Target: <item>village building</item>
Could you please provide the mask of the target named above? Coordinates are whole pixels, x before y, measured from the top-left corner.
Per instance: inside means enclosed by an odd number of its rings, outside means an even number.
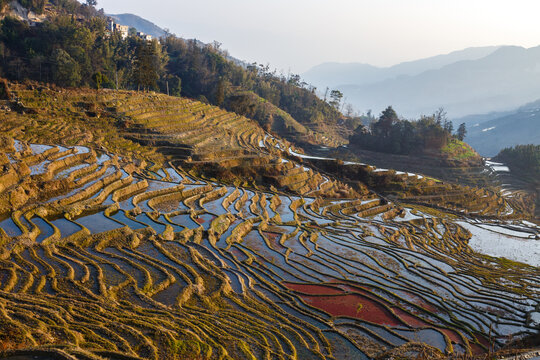
[[[129,34],[129,26],[123,25],[118,24],[113,21],[115,20],[109,19],[109,31],[112,33],[120,33],[123,40],[127,39],[127,38]]]
[[[152,41],[153,38],[152,35],[146,34],[142,32],[137,32],[137,36],[141,39],[147,41]]]

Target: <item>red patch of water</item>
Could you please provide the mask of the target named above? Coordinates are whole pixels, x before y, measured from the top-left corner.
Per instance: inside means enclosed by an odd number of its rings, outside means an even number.
[[[426,310],[433,313],[440,313],[441,311],[438,307],[434,305],[429,303],[422,298],[416,294],[409,292],[405,291],[401,291],[407,295],[405,299],[414,304],[417,305]]]
[[[212,215],[208,214],[204,214],[198,216],[195,221],[200,224],[213,221],[216,217]]]
[[[446,335],[453,343],[464,345],[462,339],[455,330],[439,328],[429,323],[420,317],[415,315],[395,306],[388,300],[380,299],[370,292],[371,288],[368,286],[337,284],[330,282],[326,285],[322,284],[309,284],[289,283],[285,282],[284,285],[291,290],[310,295],[298,295],[309,304],[323,310],[332,315],[337,316],[348,316],[375,323],[382,325],[395,326],[403,326],[404,323],[414,328],[421,328],[428,327],[435,328]],[[416,302],[423,303],[423,308],[430,308],[437,311],[437,308],[424,302],[413,294],[407,294],[415,297]],[[490,342],[484,337],[477,335],[479,342],[488,347]],[[480,346],[473,344],[472,348],[477,354],[484,353]],[[383,304],[389,306],[395,314],[393,314],[384,307]],[[355,294],[348,294],[345,292],[352,292]]]
[[[359,294],[346,294],[344,290],[323,285],[306,284],[284,283],[285,286],[291,290],[306,293],[310,295],[299,294],[300,297],[309,304],[326,312],[334,316],[347,316],[382,325],[395,326],[401,326],[405,324],[394,316],[389,310],[376,301],[369,297]]]
[[[462,339],[456,331],[448,329],[438,329],[442,332],[447,336],[451,339],[450,340],[454,342],[455,343],[464,345]]]
[[[478,355],[485,354],[492,348],[493,344],[491,344],[489,340],[485,336],[475,332],[474,336],[478,341],[481,344],[486,348],[484,348],[480,345],[476,343],[473,343],[474,339],[472,340],[469,339],[469,344],[471,351],[474,355]]]
[[[484,336],[484,335],[476,333],[474,335],[480,344],[481,344],[487,348],[491,348],[493,344],[489,341],[489,339]]]
[[[339,287],[344,290],[346,291],[355,292],[365,292],[363,291],[371,292],[372,289],[371,288],[367,286],[363,286],[351,285],[340,284]]]
[[[480,346],[479,345],[470,343],[471,352],[475,355],[479,355],[487,353],[486,352],[486,350],[485,350]]]
[[[406,312],[400,308],[396,307],[392,307],[392,309],[397,316],[403,321],[409,325],[409,326],[417,328],[424,327],[432,327],[433,325],[428,323],[422,319]]]
[[[453,330],[447,329],[438,329],[442,332],[447,336],[449,337],[452,342],[463,345],[463,341],[459,335],[458,333]]]
[[[334,316],[347,316],[382,325],[397,326],[403,325],[389,310],[377,302],[365,296],[358,294],[346,294],[344,290],[322,285],[305,284],[283,283],[286,287],[294,291],[310,294],[310,295],[299,294],[299,295],[305,302]],[[335,296],[327,296],[329,295],[337,295]]]
[[[416,294],[406,291],[400,291],[406,295],[404,299],[430,312],[435,313],[439,313],[442,311],[434,305],[427,302]],[[346,290],[359,292],[366,291],[371,292],[372,288],[368,286],[365,286],[349,284],[350,285],[340,285],[340,287]]]
[[[243,261],[247,259],[248,258],[243,252],[236,248],[232,247],[229,251],[235,256],[238,261]]]
[[[263,232],[264,235],[270,240],[278,240],[280,238],[280,234],[271,232]]]
[[[355,294],[348,294],[340,296],[324,296],[301,295],[301,298],[309,304],[322,310],[334,316],[347,316],[357,318],[361,320],[383,325],[392,326],[400,326],[405,325],[400,321],[388,310],[376,302],[363,296]]]
[[[286,252],[287,249],[279,243],[280,237],[281,239],[281,234],[268,232],[263,232],[264,236],[268,239],[270,244],[272,248],[273,249],[280,252]]]
[[[288,288],[295,291],[304,293],[312,295],[331,295],[344,294],[343,290],[329,286],[321,285],[307,284],[289,283],[285,282],[284,285]]]
[[[420,315],[419,314],[407,312],[400,308],[392,305],[394,304],[390,299],[381,298],[371,292],[371,289],[368,287],[363,287],[352,285],[340,285],[339,287],[347,291],[358,293],[362,295],[370,298],[374,300],[382,303],[387,306],[391,307],[395,314],[411,327],[426,327],[433,326],[416,315]]]

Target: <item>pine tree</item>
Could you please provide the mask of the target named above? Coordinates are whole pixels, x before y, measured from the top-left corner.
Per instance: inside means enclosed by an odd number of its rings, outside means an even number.
[[[65,51],[61,49],[56,49],[52,55],[52,61],[54,65],[54,70],[53,75],[56,83],[62,86],[77,86],[81,80],[80,67],[78,63]]]
[[[459,125],[458,129],[456,134],[458,139],[461,141],[463,141],[467,133],[466,127],[465,123],[463,123]]]
[[[392,127],[395,123],[399,121],[398,115],[392,107],[393,106],[388,106],[381,114],[379,120],[376,124],[379,129],[376,129],[381,131],[383,136],[388,137],[390,134]]]
[[[220,79],[217,85],[214,96],[214,102],[217,106],[221,106],[224,102],[225,98],[225,81],[222,79]]]
[[[140,90],[141,86],[145,90],[153,89],[157,88],[157,81],[159,77],[158,72],[158,64],[157,53],[152,43],[143,41],[140,41],[137,47],[136,52],[134,72],[134,80]]]
[[[340,104],[343,97],[343,93],[342,93],[338,90],[332,90],[330,96],[331,100],[332,99],[329,103],[330,105],[336,109],[339,109]]]

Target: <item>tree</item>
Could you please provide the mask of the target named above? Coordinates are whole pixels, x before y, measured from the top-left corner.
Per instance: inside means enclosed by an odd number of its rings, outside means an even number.
[[[343,93],[342,93],[338,90],[332,90],[330,94],[330,98],[332,99],[329,103],[330,105],[336,109],[339,109],[341,101],[341,100],[343,97]]]
[[[459,140],[462,141],[463,141],[467,133],[466,127],[465,123],[463,123],[459,125],[456,135]]]
[[[157,81],[159,77],[158,72],[158,56],[153,43],[144,41],[139,41],[137,45],[134,72],[134,79],[139,89],[142,88],[146,90],[151,89],[155,89],[157,86]]]
[[[99,91],[103,82],[104,82],[104,75],[100,72],[98,72],[92,75],[92,79],[96,87],[97,91]]]
[[[295,86],[300,86],[301,80],[301,79],[300,75],[291,74],[288,81],[289,84]]]
[[[97,1],[95,0],[86,0],[86,4],[89,6],[94,7],[97,5]]]
[[[60,10],[58,16],[51,17],[40,26],[32,27],[25,23],[8,17],[0,21],[0,65],[3,76],[12,79],[29,79],[50,82],[65,86],[99,86],[91,77],[98,72],[105,74],[121,88],[132,89],[154,89],[174,95],[181,94],[193,98],[202,95],[214,104],[222,103],[228,109],[230,96],[237,91],[252,92],[289,114],[301,124],[327,123],[329,131],[335,132],[337,127],[346,126],[351,130],[358,124],[354,121],[344,122],[339,110],[347,101],[339,96],[330,99],[329,89],[325,97],[329,101],[334,99],[334,106],[318,97],[314,87],[310,87],[296,75],[288,77],[270,70],[268,65],[253,64],[246,67],[227,58],[225,51],[216,43],[211,46],[203,46],[195,40],[186,41],[169,34],[149,52],[135,36],[124,40],[119,32],[108,33],[106,18],[91,6],[94,2],[83,0],[18,0],[35,7],[44,3]],[[268,116],[263,112],[254,112],[255,120],[263,122]],[[257,109],[258,101],[255,97],[249,97],[251,102]],[[106,81],[102,81],[98,88],[108,87]],[[57,48],[64,51],[52,56]],[[11,0],[0,0],[0,4],[6,4]]]
[[[389,153],[402,154],[421,153],[427,150],[440,149],[446,145],[450,134],[440,125],[443,121],[446,123],[444,112],[439,111],[430,116],[423,116],[416,121],[411,121],[404,119],[399,119],[397,114],[390,105],[381,114],[378,120],[370,124],[371,131],[368,132],[359,127],[350,138],[350,144],[359,148]],[[371,110],[367,113],[371,116]],[[368,121],[371,117],[365,117]]]
[[[447,120],[448,122],[447,116],[447,112],[443,109],[445,108],[441,107],[437,109],[433,116],[437,125],[442,126]]]
[[[382,131],[382,136],[389,136],[393,125],[400,120],[392,106],[388,106],[381,114],[377,123],[375,123],[377,130]]]
[[[345,114],[347,117],[351,117],[352,116],[354,112],[354,108],[352,104],[348,103],[345,107]]]
[[[53,76],[56,83],[61,86],[75,86],[79,84],[81,80],[80,69],[79,64],[65,51],[61,49],[56,49],[52,55],[52,61],[54,65],[54,69]]]
[[[19,0],[20,4],[24,7],[38,14],[42,14],[44,10],[45,5],[47,1],[45,0]],[[3,1],[0,1],[1,5]],[[6,3],[10,1],[8,1],[3,2]]]
[[[169,81],[170,91],[170,95],[179,97],[181,96],[182,82],[181,78],[177,76],[172,76]]]
[[[4,79],[0,79],[0,99],[3,100],[11,100],[11,91],[10,93],[8,82]]]
[[[225,99],[225,89],[226,85],[224,80],[220,79],[216,88],[214,96],[214,103],[218,106],[222,106],[223,103]]]

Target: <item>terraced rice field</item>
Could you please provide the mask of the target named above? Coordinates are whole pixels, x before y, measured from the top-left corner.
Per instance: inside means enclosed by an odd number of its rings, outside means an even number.
[[[0,241],[2,252],[0,264],[0,319],[3,350],[33,348],[29,353],[43,358],[182,359],[368,359],[392,352],[414,355],[430,352],[432,359],[448,354],[485,354],[513,340],[538,333],[540,277],[537,267],[480,255],[469,247],[470,232],[460,222],[471,224],[472,220],[442,213],[436,217],[419,208],[402,208],[369,192],[340,194],[342,183],[290,160],[272,159],[290,171],[281,184],[269,191],[247,184],[228,185],[197,177],[172,163],[160,167],[96,149],[40,145],[4,139],[0,183]],[[255,131],[246,144],[259,144],[257,150],[275,157],[276,148],[288,146]],[[512,230],[533,238],[538,235],[538,227],[521,223]],[[495,230],[510,229],[510,223],[502,223]]]
[[[340,162],[330,158],[310,157],[305,157],[306,161],[320,171],[327,171],[339,177],[344,181],[354,182],[359,179],[373,186],[378,191],[391,199],[402,203],[439,209],[462,216],[463,215],[486,219],[507,219],[534,218],[534,198],[530,192],[516,188],[508,189],[502,188],[501,177],[488,167],[453,170],[460,173],[471,182],[470,186],[463,183],[449,182],[418,174],[379,168],[366,164],[353,162]]]
[[[193,176],[206,176],[212,182],[218,178],[224,182],[253,187],[283,189],[298,195],[349,198],[354,198],[368,189],[354,189],[338,180],[313,170],[305,171],[299,164],[288,162],[286,149],[295,148],[287,141],[266,133],[255,121],[194,100],[155,94],[104,90],[98,96],[93,91],[81,89],[45,89],[40,85],[11,84],[10,90],[32,115],[8,112],[0,125],[2,134],[34,143],[46,142],[71,146],[92,144],[96,149],[111,151],[128,159],[136,159],[137,166],[144,160],[144,175],[155,178],[162,165],[167,159],[174,161],[173,165],[182,168]]]

